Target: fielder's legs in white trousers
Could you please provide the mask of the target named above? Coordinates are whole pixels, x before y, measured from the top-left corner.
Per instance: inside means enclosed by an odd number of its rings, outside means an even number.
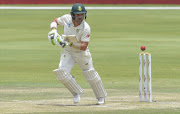
[[[99,75],[96,71],[93,66],[93,63],[92,58],[90,52],[86,52],[86,51],[75,53],[76,52],[71,52],[71,53],[65,50],[62,51],[59,66],[59,68],[54,70],[55,75],[56,75],[58,80],[62,83],[63,83],[65,87],[67,87],[69,91],[73,94],[74,98],[74,103],[76,103],[80,101],[80,96],[83,92],[83,90],[76,81],[74,77],[70,74],[71,70],[76,63],[79,65],[82,70],[83,73],[86,80],[88,81],[92,88],[97,99],[98,99],[98,103],[96,104],[104,104],[105,100],[105,98],[107,95],[107,94],[103,86],[101,79]]]

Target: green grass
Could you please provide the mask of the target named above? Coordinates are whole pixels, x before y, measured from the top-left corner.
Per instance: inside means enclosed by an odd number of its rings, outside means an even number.
[[[61,49],[56,46],[51,45],[48,41],[47,34],[50,30],[50,22],[57,17],[70,12],[69,10],[0,10],[0,22],[1,26],[0,29],[1,33],[0,42],[0,102],[0,112],[9,113],[18,113],[22,112],[27,113],[73,112],[78,113],[90,112],[95,113],[118,113],[180,113],[180,101],[179,97],[180,93],[179,77],[180,73],[180,51],[180,38],[180,19],[179,10],[88,10],[88,14],[87,21],[91,27],[91,40],[89,45],[93,58],[94,67],[97,70],[101,77],[104,85],[108,93],[106,108],[100,107],[96,107],[86,104],[92,104],[96,102],[95,98],[89,85],[84,78],[80,69],[77,65],[73,68],[72,73],[78,82],[85,90],[80,106],[69,105],[63,106],[59,105],[55,106],[59,103],[72,104],[72,95],[65,89],[63,85],[58,82],[52,71],[58,67]],[[138,55],[141,51],[140,50],[141,45],[145,45],[147,49],[146,51],[152,53],[152,80],[153,100],[157,102],[150,103],[138,102]],[[63,27],[59,27],[58,31],[62,34]],[[82,108],[84,110],[78,110]]]

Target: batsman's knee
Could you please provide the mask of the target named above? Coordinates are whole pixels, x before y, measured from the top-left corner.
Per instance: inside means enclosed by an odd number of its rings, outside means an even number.
[[[97,70],[92,69],[90,70],[83,71],[83,73],[86,79],[89,83],[94,83],[102,79],[100,78],[99,74],[95,71]]]
[[[69,81],[72,77],[68,75],[70,74],[68,73],[63,69],[56,69],[54,70],[53,71],[57,78],[61,83],[65,83]]]

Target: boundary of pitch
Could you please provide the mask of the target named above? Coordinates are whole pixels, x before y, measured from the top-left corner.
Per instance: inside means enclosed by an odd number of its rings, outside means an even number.
[[[180,8],[180,7],[86,7],[86,9],[91,10],[179,10]],[[51,10],[53,10],[58,9],[65,10],[69,9],[68,10],[72,8],[70,7],[11,7],[7,6],[7,7],[0,6],[0,9],[20,9],[35,10],[48,10],[46,9]]]

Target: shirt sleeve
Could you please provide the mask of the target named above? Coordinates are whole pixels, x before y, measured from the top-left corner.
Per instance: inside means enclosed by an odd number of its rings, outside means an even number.
[[[89,42],[90,40],[90,28],[86,29],[85,29],[83,34],[82,35],[81,41],[85,42]]]
[[[59,25],[64,26],[66,15],[64,15],[62,16],[57,18],[57,21]]]

